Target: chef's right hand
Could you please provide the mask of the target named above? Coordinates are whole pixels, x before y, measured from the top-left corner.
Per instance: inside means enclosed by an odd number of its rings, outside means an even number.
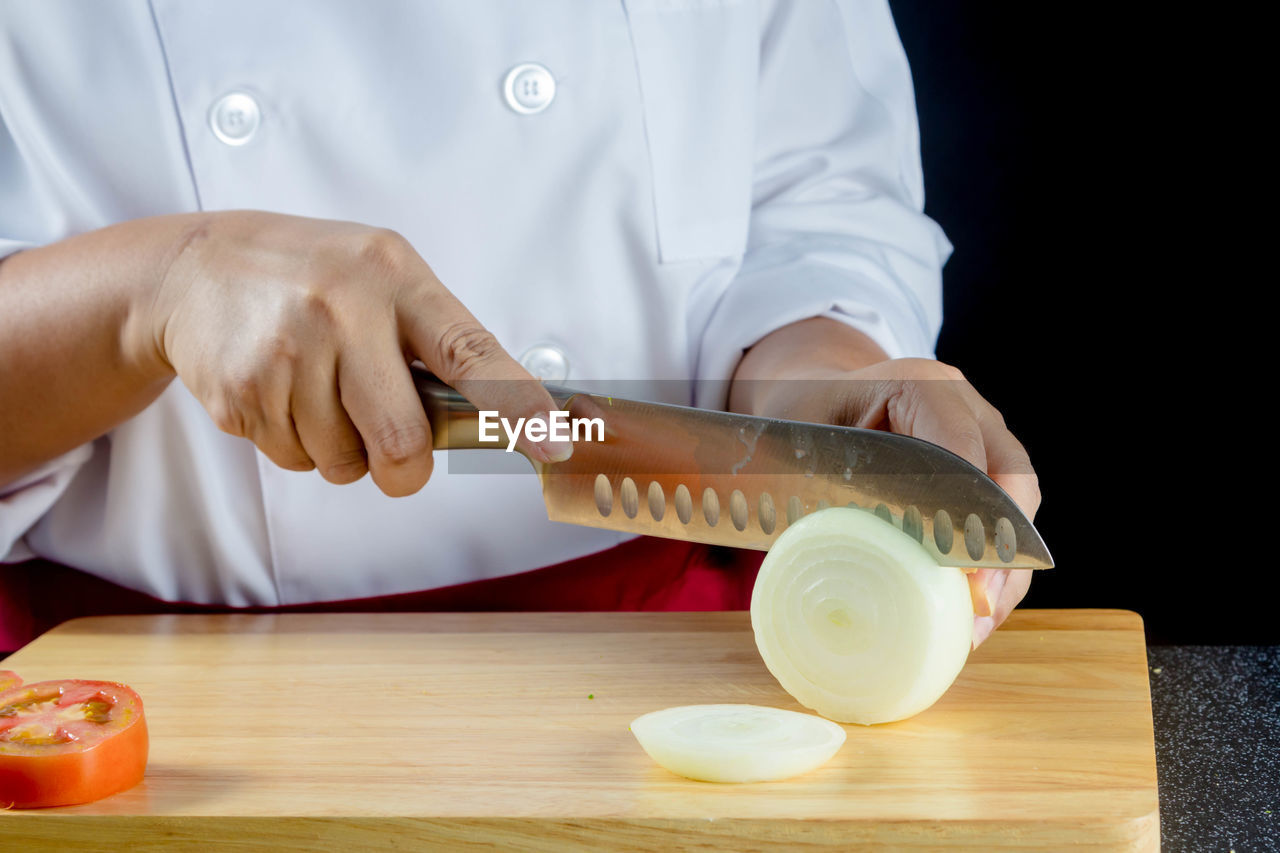
[[[297,472],[316,468],[329,482],[349,483],[370,472],[376,485],[389,496],[407,495],[421,489],[432,473],[432,433],[408,367],[416,358],[480,409],[496,410],[508,418],[544,416],[556,406],[546,391],[444,286],[407,241],[394,232],[356,224],[249,211],[210,213],[189,230],[159,284],[148,330],[158,354],[173,369],[222,431],[249,439],[277,465]],[[522,436],[520,448],[533,458],[552,462],[568,456],[567,444],[531,444]]]

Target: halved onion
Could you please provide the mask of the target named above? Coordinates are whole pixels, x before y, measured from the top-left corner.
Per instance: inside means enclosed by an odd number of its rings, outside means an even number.
[[[769,670],[798,702],[833,720],[866,724],[901,720],[925,710],[946,692],[964,665],[971,645],[973,614],[969,585],[961,569],[939,566],[931,555],[910,536],[866,510],[836,506],[805,516],[778,537],[764,560],[753,590],[751,617],[757,646]]]
[[[844,742],[846,733],[839,725],[812,715],[782,709],[740,704],[718,704],[673,707],[643,715],[632,722],[631,729],[643,748],[657,763],[674,773],[700,781],[741,783],[785,779],[818,767],[832,757]]]

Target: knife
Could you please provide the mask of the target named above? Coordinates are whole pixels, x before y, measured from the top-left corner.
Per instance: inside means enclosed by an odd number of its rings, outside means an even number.
[[[1052,559],[1038,532],[1006,492],[983,472],[955,454],[924,440],[876,430],[805,423],[624,399],[546,385],[558,406],[590,426],[574,441],[572,458],[556,464],[531,461],[540,480],[549,520],[661,537],[765,551],[790,524],[807,514],[833,505],[863,507],[919,541],[940,564],[965,568],[1051,569]],[[431,424],[435,449],[506,449],[508,439],[482,441],[479,411],[460,394],[415,365],[414,380]]]

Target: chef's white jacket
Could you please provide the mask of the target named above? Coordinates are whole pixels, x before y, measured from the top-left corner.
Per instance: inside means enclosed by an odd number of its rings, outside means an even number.
[[[514,355],[565,380],[692,379],[720,382],[694,402],[715,407],[744,348],[780,326],[815,315],[833,316],[869,333],[891,356],[930,355],[941,322],[940,269],[952,247],[926,216],[910,73],[885,0],[537,0],[379,0],[217,0],[0,0],[0,256],[124,220],[172,212],[249,208],[386,226],[406,236],[447,285]],[[394,594],[521,572],[607,548],[627,536],[548,522],[531,474],[461,474],[438,459],[433,480],[414,497],[387,499],[368,478],[346,487],[275,467],[247,441],[220,433],[180,381],[138,416],[15,483],[0,484],[0,559],[13,563],[38,554],[164,599],[237,605],[274,605]]]

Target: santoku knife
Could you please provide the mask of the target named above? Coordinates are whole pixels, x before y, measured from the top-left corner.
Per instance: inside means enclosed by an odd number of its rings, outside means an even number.
[[[575,440],[571,459],[556,464],[534,462],[550,520],[683,540],[763,550],[800,517],[823,507],[850,505],[866,508],[918,540],[943,566],[1036,569],[1052,568],[1052,559],[1038,532],[1005,491],[982,472],[955,454],[926,441],[882,431],[795,422],[610,397],[548,386],[554,400],[574,418],[599,418],[603,423],[603,440]],[[435,449],[506,449],[508,439],[481,442],[479,411],[457,392],[415,366],[415,380],[433,429]]]

